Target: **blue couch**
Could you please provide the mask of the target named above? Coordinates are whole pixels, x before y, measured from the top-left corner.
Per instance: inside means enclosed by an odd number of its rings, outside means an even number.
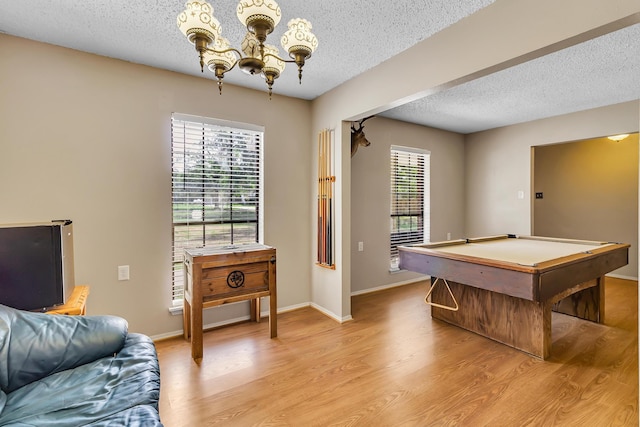
[[[126,320],[113,316],[68,316],[26,312],[0,305],[0,426],[161,426],[158,410],[160,379],[158,360],[154,344],[147,336],[128,332]]]

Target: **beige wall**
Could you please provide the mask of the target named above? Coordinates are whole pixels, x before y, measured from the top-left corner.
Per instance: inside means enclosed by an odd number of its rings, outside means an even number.
[[[637,278],[638,190],[638,134],[634,134],[619,142],[600,138],[534,147],[533,194],[541,191],[543,198],[539,199],[533,198],[533,235],[633,243],[629,252],[630,264],[617,270],[615,274],[623,277]]]
[[[123,316],[129,321],[131,330],[156,336],[179,332],[182,327],[181,316],[170,316],[171,221],[170,118],[173,111],[265,126],[265,243],[275,246],[278,252],[279,308],[307,304],[310,300],[310,212],[309,199],[311,148],[309,137],[311,115],[310,102],[274,95],[271,102],[266,93],[225,85],[221,97],[213,81],[150,68],[0,34],[0,201],[0,223],[26,222],[65,218],[74,220],[75,282],[92,286],[87,309],[90,314],[110,313]],[[205,325],[248,315],[245,302],[206,311]],[[117,265],[130,265],[132,280],[118,282]]]
[[[554,143],[571,141],[617,134],[637,132],[639,127],[638,116],[640,102],[634,101],[606,107],[545,119],[468,135],[465,142],[465,234],[473,236],[510,233],[521,234],[532,234],[532,147]],[[518,191],[523,191],[525,198],[518,198]],[[635,261],[635,273],[637,278],[637,258]],[[629,242],[637,247],[637,240]]]
[[[390,164],[390,146],[395,145],[425,149],[431,153],[430,197],[431,215],[431,240],[444,240],[449,232],[452,238],[462,237],[464,204],[464,137],[458,134],[378,117],[365,122],[365,133],[371,143],[370,147],[360,147],[356,154],[351,160],[351,291],[355,293],[372,288],[377,288],[414,279],[421,276],[410,272],[389,273],[389,254]],[[358,251],[358,242],[363,242],[364,251]]]

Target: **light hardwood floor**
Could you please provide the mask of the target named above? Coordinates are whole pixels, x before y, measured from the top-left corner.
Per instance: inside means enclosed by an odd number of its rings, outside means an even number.
[[[341,325],[310,307],[280,314],[278,318],[278,339],[269,339],[267,319],[258,324],[247,322],[204,333],[204,358],[200,366],[191,360],[189,343],[180,337],[156,343],[161,367],[160,417],[166,426],[565,426],[638,426],[638,331],[637,282],[608,278],[606,285],[606,324],[597,324],[560,314],[553,313],[552,327],[553,339],[551,359],[544,361],[459,328],[431,319],[428,306],[422,301],[427,289],[425,282],[354,297],[352,303],[353,321]]]

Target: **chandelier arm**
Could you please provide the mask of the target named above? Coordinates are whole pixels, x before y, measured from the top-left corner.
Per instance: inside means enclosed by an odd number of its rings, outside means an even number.
[[[223,54],[229,52],[233,52],[239,56],[239,58],[235,60],[233,64],[228,70],[224,71],[224,73],[231,71],[238,64],[239,60],[243,58],[242,54],[236,49],[235,48],[231,48],[224,50],[221,51],[209,48],[206,48],[206,51],[210,53]]]
[[[235,53],[239,56],[242,57],[242,55],[239,50],[236,49],[231,47],[231,48],[224,50],[217,50],[210,48],[207,47],[206,50],[207,51],[211,53],[223,54],[229,52],[233,51]]]
[[[271,56],[277,59],[286,63],[293,63],[297,64],[298,68],[298,73],[299,83],[301,84],[303,66],[305,65],[304,61],[305,57],[301,62],[300,59],[291,59],[287,60],[275,55],[271,54],[266,54],[263,56]]]
[[[268,54],[264,54],[264,57],[270,56],[276,58],[276,59],[286,63],[295,63],[296,61],[292,59],[289,60],[285,59],[273,54],[267,53]]]

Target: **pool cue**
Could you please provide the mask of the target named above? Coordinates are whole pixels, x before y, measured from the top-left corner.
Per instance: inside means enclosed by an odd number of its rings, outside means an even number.
[[[320,159],[319,179],[320,187],[320,207],[321,211],[320,216],[320,225],[318,231],[320,242],[320,252],[319,263],[323,265],[324,257],[324,224],[325,220],[324,215],[324,206],[325,202],[324,197],[324,178],[323,180],[324,172],[324,140],[322,130],[319,135]]]
[[[328,245],[327,264],[332,266],[333,262],[333,252],[332,248],[333,242],[333,236],[332,221],[333,217],[332,212],[332,201],[333,178],[331,164],[332,149],[331,142],[331,135],[330,130],[327,130],[328,146],[327,166],[328,174],[328,241]]]
[[[321,135],[319,132],[318,137],[318,161],[317,165],[318,183],[318,209],[317,213],[318,217],[317,228],[317,262],[321,262],[321,257],[322,239],[321,235],[322,225],[322,195],[321,174],[322,150],[321,139]]]
[[[326,178],[326,134],[323,130],[322,135],[323,158],[322,171],[323,195],[323,227],[322,231],[323,235],[323,243],[322,260],[322,264],[326,264],[326,235],[327,217],[326,213],[327,209]]]

